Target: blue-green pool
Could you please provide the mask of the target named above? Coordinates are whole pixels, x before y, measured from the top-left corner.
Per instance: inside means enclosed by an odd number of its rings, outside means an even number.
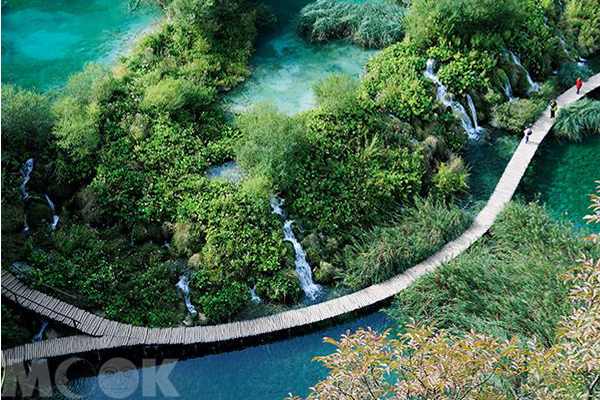
[[[312,44],[296,34],[296,17],[302,8],[312,0],[291,0],[283,1],[269,0],[265,1],[274,9],[278,17],[278,23],[274,30],[260,41],[250,66],[253,73],[248,80],[223,97],[229,109],[235,112],[242,112],[256,102],[272,102],[282,111],[292,114],[310,109],[316,106],[312,86],[327,75],[334,72],[343,72],[358,77],[362,75],[365,63],[376,51],[364,49],[358,46],[338,41],[322,44]],[[382,0],[351,0],[358,3]]]
[[[327,371],[319,362],[311,362],[313,357],[332,353],[336,347],[323,343],[323,337],[332,337],[337,338],[348,330],[354,332],[357,328],[369,326],[377,330],[382,331],[392,324],[384,313],[378,312],[333,327],[293,338],[222,354],[205,356],[176,363],[168,378],[183,399],[206,400],[217,400],[244,399],[263,400],[284,399],[289,393],[305,396],[309,393],[309,387],[325,377]],[[73,381],[69,385],[69,389],[76,393],[85,394],[85,399],[106,399],[110,398],[100,385],[98,376]],[[101,381],[104,387],[118,386],[137,379],[143,382],[153,371],[146,369],[113,375],[107,380]],[[127,390],[128,398],[143,398],[142,385],[134,385],[135,391],[131,393]],[[164,398],[158,390],[157,398]]]
[[[81,70],[85,63],[98,61],[113,62],[119,54],[126,50],[137,36],[159,18],[160,12],[156,7],[141,6],[134,10],[129,10],[129,2],[124,0],[6,0],[2,2],[2,32],[1,49],[2,83],[16,84],[30,89],[35,88],[43,91],[61,87],[70,75]]]

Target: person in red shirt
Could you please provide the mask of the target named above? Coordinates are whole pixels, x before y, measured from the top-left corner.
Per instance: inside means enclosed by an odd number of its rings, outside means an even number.
[[[582,89],[583,83],[583,82],[581,78],[579,77],[576,82],[577,94],[581,93],[580,92],[581,87]]]

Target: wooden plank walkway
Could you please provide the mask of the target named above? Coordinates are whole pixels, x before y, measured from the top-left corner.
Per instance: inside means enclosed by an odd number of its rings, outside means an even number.
[[[152,328],[137,327],[108,320],[37,291],[29,288],[10,273],[3,271],[1,282],[2,296],[49,319],[74,328],[84,334],[22,345],[3,351],[5,363],[9,365],[38,358],[49,358],[112,348],[139,345],[171,345],[176,344],[213,343],[259,336],[320,322],[376,304],[392,297],[407,287],[420,277],[460,254],[489,230],[498,215],[511,199],[542,140],[547,136],[553,124],[547,112],[533,125],[533,133],[528,144],[522,141],[512,157],[488,202],[476,217],[471,227],[455,240],[447,244],[438,252],[426,260],[387,281],[341,297],[310,306],[254,319],[217,325],[185,328]],[[578,95],[575,88],[568,90],[557,99],[560,108],[566,107],[600,86],[600,73],[590,79]]]

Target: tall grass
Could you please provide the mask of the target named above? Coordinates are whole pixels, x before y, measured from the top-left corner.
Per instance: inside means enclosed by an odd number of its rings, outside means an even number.
[[[600,101],[589,99],[583,99],[561,110],[558,115],[556,123],[554,127],[554,132],[557,136],[571,140],[580,141],[587,135],[592,134],[600,134]]]
[[[387,46],[399,41],[403,38],[404,33],[402,22],[405,8],[399,5],[388,3],[369,3],[359,4],[348,1],[318,0],[302,9],[300,13],[299,32],[314,41],[328,41],[334,39],[345,39],[362,46],[369,48],[379,48]]]
[[[424,324],[435,323],[438,328],[448,329],[458,333],[471,330],[488,333],[504,338],[515,335],[531,338],[535,336],[546,344],[553,343],[558,320],[567,312],[564,303],[567,291],[558,275],[567,272],[574,264],[579,256],[584,253],[595,259],[600,255],[600,248],[586,241],[575,238],[569,229],[550,218],[540,205],[511,203],[501,214],[489,233],[466,252],[416,282],[410,287],[399,294],[395,304],[389,313],[403,325],[410,317]]]
[[[378,227],[366,234],[349,250],[344,253],[344,261],[346,268],[343,274],[343,282],[345,286],[355,290],[386,280],[424,260],[442,248],[444,244],[456,238],[471,224],[471,215],[454,205],[448,205],[421,200],[418,200],[414,207],[409,208],[395,223],[384,227]]]

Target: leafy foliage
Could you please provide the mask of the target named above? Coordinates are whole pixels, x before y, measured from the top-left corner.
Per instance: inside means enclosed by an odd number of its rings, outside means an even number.
[[[567,29],[580,53],[581,56],[586,57],[596,54],[600,49],[600,10],[595,0],[570,0],[566,2],[565,11],[565,21]]]
[[[492,125],[497,128],[509,131],[515,134],[520,134],[525,127],[536,121],[546,108],[546,102],[538,99],[516,99],[512,102],[503,103],[494,107],[492,113]]]
[[[420,53],[416,47],[406,42],[402,42],[391,46],[385,49],[377,56],[369,61],[366,66],[366,75],[362,83],[362,88],[367,96],[373,99],[378,106],[391,113],[402,121],[411,122],[417,119],[428,121],[433,120],[433,112],[436,107],[435,99],[432,95],[431,84],[422,76],[426,66],[426,58]]]
[[[240,128],[244,135],[239,145],[237,153],[237,160],[244,169],[252,174],[265,176],[279,188],[286,189],[292,184],[293,178],[300,167],[300,160],[306,157],[308,145],[303,121],[297,118],[291,118],[279,113],[274,104],[257,104],[239,119]]]
[[[27,159],[33,156],[39,157],[47,154],[49,149],[52,145],[52,137],[51,132],[53,124],[50,101],[48,95],[32,92],[10,85],[3,84],[1,90],[2,99],[1,103],[2,145],[2,161],[4,166],[12,162],[17,169]]]
[[[30,273],[31,285],[42,289],[77,306],[104,312],[109,318],[122,322],[144,326],[170,326],[177,323],[180,319],[179,301],[176,296],[175,285],[178,279],[179,267],[169,260],[168,254],[157,245],[147,244],[138,248],[132,248],[126,239],[111,230],[100,231],[81,224],[64,225],[49,237],[43,232],[37,232],[30,240],[29,247],[31,251],[29,261],[34,268]],[[41,244],[47,249],[42,251]]]

